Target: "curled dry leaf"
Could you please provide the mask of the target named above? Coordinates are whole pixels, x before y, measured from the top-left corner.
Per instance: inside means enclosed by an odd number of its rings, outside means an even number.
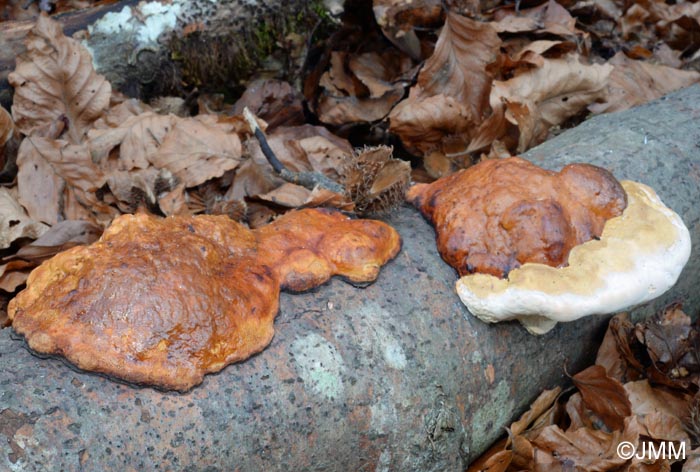
[[[542,67],[521,72],[513,78],[506,81],[494,81],[491,103],[502,103],[506,120],[517,126],[520,133],[517,148],[518,154],[545,140],[550,127],[561,124],[584,109],[591,103],[605,96],[608,78],[613,68],[609,65],[588,65],[581,63],[578,55],[570,55],[563,59],[545,59]]]
[[[624,387],[616,380],[609,377],[602,366],[594,365],[575,375],[572,379],[574,384],[579,390],[583,401],[587,407],[599,416],[610,430],[623,430],[625,419],[632,414],[631,405]]]
[[[598,350],[595,364],[604,367],[608,376],[624,384],[629,381],[639,379],[643,370],[641,365],[631,366],[628,359],[633,357],[627,340],[632,328],[632,326],[626,314],[617,314],[610,322],[607,329],[602,343]]]
[[[305,124],[305,120],[301,94],[287,82],[271,79],[258,79],[249,84],[241,97],[235,104],[231,110],[231,115],[241,115],[245,107],[249,108],[253,114],[266,122],[270,131],[280,126],[293,126]]]
[[[635,416],[630,416],[625,419],[621,430],[617,430],[611,433],[587,428],[581,428],[574,431],[564,431],[555,425],[544,428],[530,441],[536,450],[538,469],[542,471],[555,470],[565,464],[574,470],[580,470],[590,472],[599,472],[612,470],[628,461],[617,454],[617,447],[621,442],[626,441],[636,445],[639,439],[641,428]]]
[[[608,89],[604,103],[594,103],[588,107],[593,113],[607,113],[620,111],[653,100],[673,91],[700,82],[700,73],[695,71],[688,71],[651,63],[629,59],[624,53],[619,52],[607,63],[614,66],[609,80]]]
[[[351,123],[376,121],[385,118],[403,96],[405,84],[397,78],[410,69],[413,64],[408,57],[391,50],[383,53],[373,52],[355,55],[338,52],[333,52],[331,58],[331,67],[321,78],[322,93],[318,100],[317,111],[322,122],[332,125],[341,125]]]
[[[411,90],[407,99],[399,103],[390,114],[390,129],[399,136],[408,149],[419,154],[425,153],[438,144],[444,136],[466,134],[464,141],[469,142],[468,131],[481,122],[489,107],[489,94],[494,74],[487,67],[496,61],[501,41],[490,24],[476,21],[450,12],[441,32],[434,51],[419,74],[417,83]]]
[[[12,110],[16,125],[23,134],[40,137],[58,138],[56,130],[64,128],[59,122],[65,122],[65,138],[72,144],[81,144],[91,124],[105,112],[109,104],[111,87],[104,77],[96,73],[93,68],[91,55],[79,42],[63,35],[61,24],[42,14],[28,35],[26,42],[27,52],[17,58],[16,70],[8,75],[9,82],[15,89]]]
[[[0,249],[5,249],[11,246],[13,242],[21,238],[36,239],[48,230],[48,226],[30,218],[9,190],[0,186]]]
[[[20,147],[17,160],[18,169],[18,200],[25,207],[32,218],[50,224],[54,224],[68,215],[70,206],[76,200],[87,206],[100,207],[94,192],[105,183],[104,174],[92,161],[88,147],[83,144],[72,144],[64,140],[56,140],[40,137],[26,137]],[[102,208],[91,208],[88,212],[95,210],[102,210]]]
[[[0,171],[4,166],[3,153],[3,149],[5,145],[10,139],[13,136],[15,129],[14,123],[11,116],[8,111],[4,108],[0,106]]]
[[[385,36],[399,49],[418,61],[421,57],[421,48],[419,40],[414,30],[415,27],[433,26],[441,20],[443,12],[442,3],[437,0],[373,0],[372,4],[375,18]],[[469,0],[465,2],[472,7],[471,12],[476,13],[479,8],[479,1]]]
[[[659,441],[666,441],[685,442],[688,450],[690,446],[690,439],[686,431],[682,420],[688,417],[690,401],[690,395],[676,394],[657,388],[651,387],[647,379],[625,384],[624,387],[631,404],[632,413],[638,417],[644,435]]]
[[[659,316],[649,319],[643,324],[638,324],[635,328],[635,335],[637,340],[645,349],[651,361],[646,372],[650,380],[656,383],[683,390],[697,387],[700,383],[700,368],[698,356],[698,348],[700,344],[700,335],[696,326],[692,326],[691,319],[682,311],[678,305],[671,305]]]
[[[3,291],[8,293],[12,293],[20,286],[25,283],[31,271],[36,265],[27,261],[19,260],[15,260],[4,264],[0,264],[0,293]]]
[[[513,435],[517,436],[525,432],[526,429],[553,405],[561,392],[561,387],[555,387],[554,389],[548,390],[544,390],[530,406],[529,410],[525,413],[515,422],[510,425],[510,430]]]
[[[587,428],[597,430],[606,428],[605,423],[594,412],[587,408],[582,399],[581,395],[578,391],[568,399],[564,408],[569,420],[568,430],[574,431],[580,428]]]
[[[493,26],[496,31],[500,33],[512,33],[529,32],[546,33],[561,36],[581,35],[584,33],[576,28],[576,21],[567,10],[554,0],[549,1],[533,8],[522,10],[516,13],[514,9],[501,9],[495,12]]]

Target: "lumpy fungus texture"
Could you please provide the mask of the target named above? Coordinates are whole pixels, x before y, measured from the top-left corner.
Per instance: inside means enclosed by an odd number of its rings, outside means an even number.
[[[95,244],[70,249],[45,262],[31,273],[25,290],[10,302],[8,310],[15,331],[25,336],[29,346],[39,353],[64,356],[79,368],[101,373],[135,383],[151,385],[164,389],[185,391],[202,382],[205,374],[219,371],[228,364],[241,361],[262,350],[270,343],[274,333],[273,322],[278,310],[280,288],[299,291],[320,285],[336,274],[355,282],[370,282],[376,278],[382,265],[395,256],[400,248],[400,237],[394,229],[380,221],[351,219],[336,211],[316,209],[289,212],[267,226],[253,231],[223,216],[204,216],[159,218],[143,214],[122,216],[116,219]]]
[[[460,276],[479,272],[505,278],[510,271],[528,262],[544,264],[555,267],[565,266],[572,247],[601,236],[606,220],[621,215],[627,204],[626,193],[618,181],[606,170],[589,164],[571,164],[556,172],[545,170],[521,158],[514,158],[488,160],[429,184],[416,184],[408,190],[407,198],[435,226],[438,250],[445,261],[459,272]]]

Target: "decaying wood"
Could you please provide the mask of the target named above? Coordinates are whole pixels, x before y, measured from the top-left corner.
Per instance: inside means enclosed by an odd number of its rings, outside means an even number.
[[[54,16],[64,25],[65,33],[83,41],[91,52],[97,71],[106,76],[115,88],[131,96],[142,98],[175,90],[185,81],[191,86],[229,81],[235,86],[244,81],[265,61],[279,51],[290,58],[290,51],[301,51],[318,25],[328,18],[323,0],[310,1],[296,0],[282,2],[278,0],[251,1],[241,0],[223,0],[215,2],[208,0],[121,0],[96,7]],[[6,76],[14,69],[16,56],[24,52],[24,40],[34,21],[11,21],[0,23],[0,104],[9,107],[12,92]],[[281,61],[279,69],[287,69],[292,76],[297,72],[304,57],[292,57],[292,63]]]

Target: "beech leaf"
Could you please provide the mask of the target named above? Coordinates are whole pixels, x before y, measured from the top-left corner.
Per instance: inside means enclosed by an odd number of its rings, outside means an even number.
[[[28,137],[23,140],[18,152],[17,163],[19,169],[17,174],[18,186],[18,199],[33,219],[53,225],[68,214],[69,196],[77,192],[81,203],[99,204],[92,193],[104,184],[104,176],[98,167],[93,164],[88,148],[84,145],[71,144],[63,140],[56,140],[39,137]]]
[[[695,71],[688,71],[651,63],[629,59],[624,53],[619,52],[607,63],[615,67],[611,74],[605,102],[592,104],[589,108],[593,113],[607,113],[620,111],[651,101],[675,90],[689,86],[700,81],[700,73]]]
[[[594,365],[575,375],[572,379],[574,384],[579,389],[582,399],[586,406],[600,417],[611,430],[622,430],[625,419],[632,414],[631,405],[624,387],[616,379],[609,378],[603,366]]]
[[[611,65],[587,65],[580,62],[577,55],[570,55],[562,59],[545,59],[542,67],[524,71],[508,81],[494,81],[492,102],[502,101],[505,105],[505,116],[508,121],[518,126],[520,134],[517,150],[518,154],[543,141],[552,126],[560,125],[596,100],[605,97],[607,81],[612,69]]]
[[[489,108],[489,94],[494,74],[487,67],[497,60],[501,41],[492,25],[449,12],[433,53],[418,76],[417,83],[411,90],[408,98],[400,103],[390,114],[391,130],[399,135],[409,148],[423,153],[447,134],[463,134],[472,126],[481,122]],[[421,137],[426,134],[430,135],[427,144],[420,144]],[[444,98],[435,99],[436,95]]]
[[[6,249],[15,241],[20,238],[25,238],[36,239],[48,230],[48,226],[44,224],[31,219],[7,188],[0,187],[0,249]]]
[[[16,70],[8,75],[9,82],[15,89],[12,111],[15,122],[20,131],[26,135],[30,135],[57,138],[57,135],[51,136],[58,122],[66,119],[66,135],[69,142],[75,144],[81,143],[91,124],[105,112],[109,105],[111,86],[102,75],[97,74],[93,68],[91,54],[77,41],[63,35],[61,24],[42,14],[26,39],[27,53],[17,58]]]

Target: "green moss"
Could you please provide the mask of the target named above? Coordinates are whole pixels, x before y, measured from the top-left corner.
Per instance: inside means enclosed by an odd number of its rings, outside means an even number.
[[[241,90],[246,81],[264,64],[274,63],[279,65],[280,70],[265,72],[282,79],[293,81],[299,74],[299,64],[293,64],[290,59],[289,42],[290,35],[301,35],[307,44],[309,34],[313,33],[316,39],[325,38],[330,34],[332,22],[321,0],[314,0],[295,13],[276,11],[267,16],[265,21],[260,21],[240,27],[217,28],[211,26],[205,31],[198,31],[182,36],[173,36],[170,45],[170,58],[178,65],[180,81],[186,89],[194,87],[211,91],[234,95]],[[267,60],[272,57],[278,58],[277,62]]]

